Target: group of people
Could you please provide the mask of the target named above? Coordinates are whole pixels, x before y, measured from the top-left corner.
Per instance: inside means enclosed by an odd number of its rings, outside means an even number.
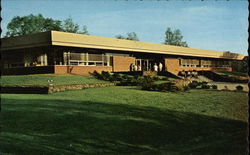
[[[180,76],[187,77],[197,77],[198,76],[198,72],[196,70],[192,70],[186,71],[182,70],[180,73]]]
[[[156,62],[153,67],[153,71],[159,72],[157,71],[161,72],[163,69],[163,64],[160,62],[158,66]],[[130,67],[130,71],[142,71],[142,67],[138,64],[138,65],[131,64]]]
[[[153,70],[157,72],[157,71],[161,72],[163,68],[163,66],[161,62],[160,62],[158,66],[156,62],[155,65],[154,63]]]
[[[130,71],[142,71],[142,69],[140,65],[136,65],[132,64],[130,66]]]

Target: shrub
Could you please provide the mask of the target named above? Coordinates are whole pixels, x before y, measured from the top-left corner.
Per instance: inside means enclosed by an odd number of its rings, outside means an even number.
[[[121,79],[117,85],[122,86],[126,86],[127,84],[127,80],[125,79]]]
[[[122,76],[122,79],[128,79],[129,76],[126,74]]]
[[[141,77],[139,75],[135,75],[134,77],[135,79],[139,79]]]
[[[164,92],[168,91],[172,92],[181,91],[185,91],[189,89],[188,84],[186,83],[187,81],[180,80],[177,82],[169,82],[158,84],[154,84],[153,82],[149,83],[145,82],[141,85],[143,87],[140,89],[144,90],[153,91],[160,91]]]
[[[141,87],[142,90],[155,91],[157,86],[157,84],[151,83],[146,83],[146,82],[142,84]]]
[[[201,85],[205,84],[205,85],[209,83],[205,81],[203,81],[202,80]]]
[[[210,85],[204,84],[204,82],[201,86],[202,89],[210,89]]]
[[[144,76],[144,81],[147,82],[154,82],[154,79],[150,76]]]
[[[105,71],[102,71],[102,75],[101,73],[103,80],[110,80],[111,76],[112,76],[109,72]]]
[[[127,76],[122,78],[120,79],[122,80],[118,80],[121,82],[117,85],[128,86],[137,86],[142,84],[144,82],[139,79],[140,78],[136,79],[135,77],[131,76]]]
[[[237,85],[239,86],[236,86],[236,90],[241,91],[243,90],[243,87],[241,85]]]
[[[193,81],[187,85],[192,89],[193,89],[197,88],[200,84],[200,83],[196,81]]]
[[[102,74],[101,74],[95,70],[93,73],[93,74],[97,79],[104,80]]]
[[[121,81],[122,77],[121,74],[117,73],[114,73],[112,77],[113,77],[114,81]]]
[[[189,84],[192,82],[188,80],[177,80],[174,82],[174,86],[177,87],[178,92],[179,91],[185,91],[189,89]]]
[[[170,80],[166,77],[163,77],[162,80],[166,81]]]
[[[157,76],[155,76],[154,75],[153,80],[157,81],[161,79]]]
[[[217,89],[218,88],[217,85],[212,85],[212,87],[211,85],[212,89]]]

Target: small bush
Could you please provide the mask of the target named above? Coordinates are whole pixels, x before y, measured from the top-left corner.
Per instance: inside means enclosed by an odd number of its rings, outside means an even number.
[[[173,84],[175,83],[170,83],[171,82],[167,83],[158,84],[150,83],[144,83],[142,84],[142,88],[141,88],[142,90],[155,91],[159,91],[164,92],[168,91],[173,92],[178,91],[178,88]]]
[[[243,90],[243,87],[241,85],[237,85],[239,86],[236,86],[236,90],[241,91]]]
[[[193,89],[197,88],[200,84],[200,83],[196,81],[193,81],[187,85],[192,89]]]
[[[122,76],[122,79],[128,79],[129,76],[126,74]]]
[[[201,85],[205,84],[205,85],[209,83],[205,81],[203,81],[202,80]]]
[[[139,79],[141,77],[139,75],[135,75],[134,77],[135,79]]]
[[[204,84],[202,84],[201,87],[203,89],[210,89],[210,85]]]
[[[100,72],[94,71],[93,74],[97,79],[104,80],[102,74],[98,73]]]
[[[170,92],[185,91],[189,89],[187,81],[181,80],[173,82],[169,82],[158,84],[156,84],[152,82],[149,83],[145,82],[140,86],[142,86],[142,90],[155,91],[159,91],[164,92],[168,91]]]
[[[127,84],[127,80],[125,79],[121,79],[117,85],[122,86],[126,86]]]
[[[113,77],[114,81],[120,81],[122,78],[121,74],[117,73],[114,73],[112,77]]]
[[[141,87],[142,90],[155,91],[157,86],[157,84],[151,83],[146,83],[146,82],[142,84]]]
[[[157,76],[155,76],[154,75],[153,80],[157,81],[161,79]]]
[[[154,79],[150,76],[142,76],[144,77],[144,81],[147,82],[154,82]]]
[[[166,77],[163,77],[162,80],[166,81],[170,80]]]
[[[178,80],[174,82],[174,86],[178,88],[176,89],[179,91],[185,91],[189,89],[189,84],[192,82],[188,80]]]
[[[212,89],[218,89],[217,85],[212,85],[212,87],[211,85]]]
[[[101,75],[103,80],[109,81],[112,75],[108,72],[104,71],[102,71]]]

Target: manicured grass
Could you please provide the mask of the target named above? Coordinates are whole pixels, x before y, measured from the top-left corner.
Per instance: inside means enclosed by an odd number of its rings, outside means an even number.
[[[169,93],[142,91],[135,87],[107,87],[105,88],[97,88],[75,91],[68,91],[47,95],[15,94],[2,94],[2,100],[0,144],[0,153],[35,154],[84,154],[88,153],[95,154],[190,154],[246,154],[247,142],[246,143],[247,129],[247,93],[241,92],[218,91],[210,90],[192,90],[188,92],[180,93]]]
[[[53,80],[52,84],[55,85],[60,85],[75,84],[94,83],[105,83],[106,81],[99,80],[94,77],[90,76],[71,75],[62,75],[49,74],[45,75],[27,75],[9,76],[1,76],[1,85],[9,85],[7,86],[14,85],[40,85],[45,86],[49,85],[48,79],[49,80]]]

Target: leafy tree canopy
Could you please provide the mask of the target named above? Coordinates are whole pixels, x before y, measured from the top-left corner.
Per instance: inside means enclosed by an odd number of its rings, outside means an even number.
[[[19,17],[21,16],[17,16],[13,18],[12,19],[8,24],[7,26],[7,30],[6,37],[10,37],[15,36],[30,34],[41,32],[51,31],[51,30],[68,32],[77,33],[88,34],[88,31],[86,26],[84,26],[83,31],[79,31],[79,25],[74,23],[73,22],[72,18],[70,17],[63,21],[63,22],[59,20],[55,20],[51,18],[46,18],[44,17],[40,14],[36,15],[30,14],[30,15]]]
[[[172,45],[179,46],[188,47],[188,44],[184,41],[182,41],[183,37],[180,30],[179,29],[172,31],[171,28],[167,28],[166,32],[165,33],[165,42],[164,44],[168,45]]]
[[[120,35],[114,36],[118,39],[122,39],[129,40],[139,41],[139,40],[136,33],[134,32],[131,32],[127,33],[127,36]]]

